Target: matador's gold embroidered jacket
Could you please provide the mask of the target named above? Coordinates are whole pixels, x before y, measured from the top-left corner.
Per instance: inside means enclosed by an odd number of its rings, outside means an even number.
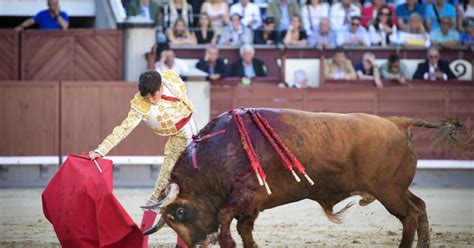
[[[131,101],[131,108],[126,119],[122,122],[120,126],[115,127],[110,135],[108,135],[95,151],[102,156],[104,156],[130,133],[142,120],[158,135],[167,136],[175,135],[179,133],[176,124],[196,111],[193,105],[188,99],[185,84],[176,72],[170,70],[161,73],[162,83],[164,87],[162,99],[155,105],[152,104],[138,93],[134,97]]]

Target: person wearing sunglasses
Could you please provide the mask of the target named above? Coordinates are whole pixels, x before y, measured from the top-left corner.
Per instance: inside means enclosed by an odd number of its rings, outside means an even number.
[[[368,34],[364,27],[361,24],[361,16],[353,16],[351,19],[351,23],[343,28],[339,33],[338,31],[337,44],[339,46],[370,46],[370,39]]]
[[[365,28],[369,28],[370,25],[374,23],[376,19],[379,15],[382,10],[383,7],[388,7],[390,11],[390,13],[394,13],[395,11],[394,7],[391,5],[387,5],[387,1],[383,0],[372,0],[372,4],[363,7],[361,12],[362,14],[362,24]],[[396,23],[396,19],[395,15],[392,15],[388,17],[390,18],[392,23]],[[366,1],[366,3],[368,2],[370,1]]]
[[[409,77],[406,64],[400,61],[400,59],[398,55],[394,53],[388,56],[387,62],[383,63],[380,68],[380,72],[383,80],[393,80],[397,82],[401,85],[407,85],[407,81]]]
[[[384,6],[379,11],[374,23],[369,26],[369,34],[372,45],[381,46],[386,46],[390,44],[392,38],[396,37],[397,29],[396,25],[393,25],[391,18],[391,11],[388,6]]]
[[[434,81],[441,80],[445,81],[449,79],[456,79],[456,77],[450,68],[448,62],[440,59],[440,54],[439,50],[435,47],[430,47],[432,48],[428,49],[426,61],[419,63],[413,77],[414,79],[418,79],[429,80]]]

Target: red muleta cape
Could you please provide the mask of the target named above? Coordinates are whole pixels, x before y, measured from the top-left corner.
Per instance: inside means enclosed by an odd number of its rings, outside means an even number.
[[[94,162],[84,156],[70,155],[47,186],[42,195],[43,211],[45,216],[52,224],[62,247],[79,247],[83,248],[96,247],[142,247],[143,234],[118,201],[113,194],[113,166],[112,161],[105,159],[96,159],[103,172],[101,173]]]

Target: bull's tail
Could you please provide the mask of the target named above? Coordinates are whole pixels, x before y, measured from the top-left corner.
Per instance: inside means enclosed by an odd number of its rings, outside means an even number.
[[[324,212],[327,217],[331,222],[339,224],[340,223],[341,223],[342,214],[351,207],[356,204],[354,202],[350,202],[343,208],[334,214],[333,209],[332,207],[323,207]]]
[[[388,117],[387,119],[396,124],[401,131],[406,131],[409,136],[410,135],[409,128],[413,126],[415,127],[419,127],[436,129],[436,137],[435,144],[440,144],[442,143],[447,144],[452,149],[459,151],[465,150],[465,146],[471,144],[474,136],[472,132],[468,131],[467,139],[461,141],[458,137],[459,132],[463,126],[458,120],[448,119],[437,121],[431,121],[420,119],[415,119],[404,117]]]

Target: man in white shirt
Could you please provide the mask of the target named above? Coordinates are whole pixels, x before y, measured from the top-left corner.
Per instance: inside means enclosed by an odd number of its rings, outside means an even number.
[[[370,39],[368,33],[365,29],[361,24],[361,16],[355,16],[351,18],[351,22],[347,25],[346,25],[341,29],[337,33],[337,46],[370,46]]]
[[[242,17],[241,21],[243,25],[244,25],[254,30],[261,26],[262,24],[262,19],[259,7],[255,4],[248,1],[250,0],[240,0],[240,2],[232,5],[230,9],[230,15],[238,14]]]
[[[351,17],[356,16],[361,16],[361,11],[359,7],[357,5],[353,4],[351,0],[342,0],[342,2],[339,2],[332,5],[330,9],[330,16],[331,28],[335,31],[342,29],[344,25],[350,24],[351,20]]]
[[[185,62],[180,59],[176,58],[175,54],[172,50],[168,48],[169,49],[164,49],[161,53],[161,55],[160,60],[155,63],[155,67],[156,71],[160,72],[160,73],[168,70],[172,70],[182,77],[186,77],[188,75],[189,69]]]

